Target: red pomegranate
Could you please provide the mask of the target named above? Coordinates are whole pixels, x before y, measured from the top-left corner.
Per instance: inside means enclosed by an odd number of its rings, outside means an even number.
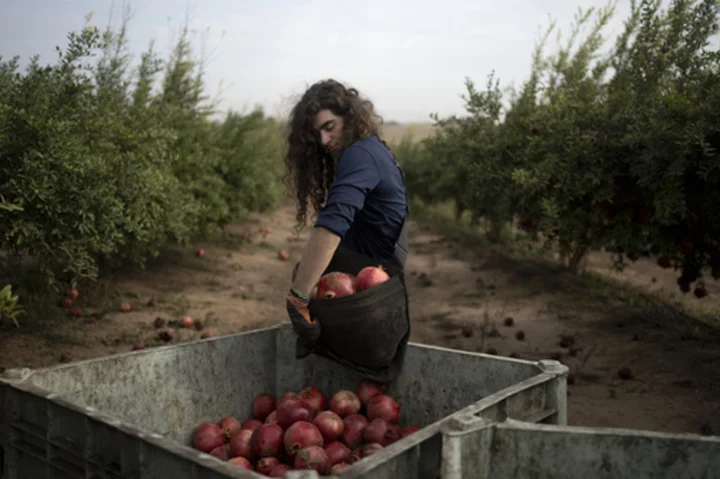
[[[261,474],[268,476],[271,472],[280,462],[277,458],[273,457],[264,457],[257,462],[256,467],[256,471]]]
[[[329,459],[324,449],[319,446],[310,446],[297,451],[293,465],[295,470],[312,469],[316,471],[320,474],[327,474],[330,469]]]
[[[265,422],[266,424],[277,423],[276,416],[276,411],[274,411],[270,413],[265,420]]]
[[[365,458],[377,452],[382,449],[384,449],[382,445],[378,443],[368,443],[362,447],[362,457]]]
[[[253,432],[250,441],[250,446],[254,455],[261,457],[269,457],[267,456],[277,457],[282,450],[284,430],[277,424],[264,424]]]
[[[271,471],[268,475],[268,477],[276,478],[280,478],[284,477],[285,473],[293,469],[289,465],[283,464],[277,464]]]
[[[333,395],[330,402],[330,409],[343,419],[351,414],[355,414],[359,412],[362,406],[359,398],[354,392],[347,390],[340,390]]]
[[[211,422],[202,422],[195,430],[193,434],[193,443],[195,448],[203,452],[208,453],[217,447],[222,446],[225,442],[225,436],[222,429],[218,424]]]
[[[284,430],[288,429],[293,424],[298,421],[312,421],[314,414],[312,407],[305,401],[298,399],[288,399],[284,401],[281,401],[276,412],[276,420],[278,425]]]
[[[230,458],[230,444],[223,444],[223,445],[215,448],[209,453],[221,460],[225,461]]]
[[[299,391],[299,397],[312,407],[314,415],[323,410],[327,407],[326,399],[322,392],[317,388],[313,386],[309,386]]]
[[[331,272],[321,277],[318,283],[318,289],[317,294],[318,298],[327,299],[337,298],[350,295],[356,293],[355,282],[351,276],[346,273],[338,272]]]
[[[253,433],[253,431],[246,429],[242,429],[230,437],[229,447],[230,445],[230,457],[236,457],[241,456],[249,459],[250,460],[254,460],[255,456],[251,446],[251,440]]]
[[[366,379],[362,379],[358,384],[356,394],[360,400],[362,405],[366,406],[370,399],[379,395],[383,394],[385,387],[383,384],[370,380]]]
[[[253,401],[253,416],[259,420],[264,421],[271,412],[275,410],[276,406],[276,400],[274,396],[269,394],[264,393],[255,397]]]
[[[329,459],[331,465],[334,465],[338,463],[344,462],[349,460],[351,452],[349,448],[344,444],[338,441],[334,441],[324,446],[324,448]]]
[[[367,405],[367,416],[370,421],[377,419],[383,419],[389,423],[398,424],[400,413],[400,404],[389,396],[384,394],[372,398]]]
[[[255,418],[251,418],[244,421],[241,426],[241,429],[248,429],[252,431],[259,427],[264,423],[260,420]]]
[[[239,456],[240,457],[235,457],[231,459],[228,461],[229,463],[250,470],[254,469],[253,468],[251,462],[247,459],[245,457]]]
[[[219,424],[227,440],[234,434],[242,428],[242,424],[234,417],[229,416],[221,419]]]
[[[334,474],[339,473],[351,466],[347,463],[343,462],[344,463],[339,463],[332,466],[331,470],[331,474]]]
[[[344,430],[341,436],[342,442],[347,446],[352,449],[358,448],[362,444],[364,431],[368,424],[368,419],[364,416],[360,414],[353,414],[344,418]]]
[[[311,446],[324,446],[324,441],[322,435],[317,427],[311,423],[306,421],[298,421],[291,425],[285,432],[283,440],[286,451],[288,455],[293,456],[301,449]]]
[[[385,271],[382,266],[369,266],[362,269],[357,276],[357,291],[362,291],[370,288],[389,280],[389,276]]]
[[[377,443],[383,446],[386,446],[396,441],[399,437],[399,427],[391,427],[384,419],[374,419],[368,424],[363,433],[363,438],[366,443]]]
[[[312,422],[318,428],[322,435],[325,442],[328,443],[335,441],[340,437],[344,429],[344,423],[341,417],[332,411],[327,410],[319,412]]]

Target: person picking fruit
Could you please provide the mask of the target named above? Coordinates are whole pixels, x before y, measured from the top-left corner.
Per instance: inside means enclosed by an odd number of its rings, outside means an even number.
[[[300,260],[294,270],[292,283],[286,300],[289,317],[298,336],[297,357],[303,357],[312,352],[322,333],[321,325],[310,313],[310,293],[327,269],[357,274],[364,266],[384,264],[392,265],[402,271],[407,258],[407,226],[408,206],[402,171],[390,149],[379,135],[381,117],[376,113],[372,102],[362,97],[357,90],[330,79],[317,82],[308,88],[291,112],[289,120],[288,149],[285,159],[288,175],[296,190],[298,229],[306,225],[310,207],[316,220]]]

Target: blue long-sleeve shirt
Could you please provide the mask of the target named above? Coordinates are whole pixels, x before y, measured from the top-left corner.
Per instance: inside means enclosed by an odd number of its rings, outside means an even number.
[[[323,227],[341,237],[341,241],[346,247],[374,258],[392,261],[394,246],[407,213],[407,206],[404,185],[400,170],[391,153],[375,135],[355,143],[345,150],[337,164],[335,179],[331,186],[326,204],[319,215],[314,227]]]

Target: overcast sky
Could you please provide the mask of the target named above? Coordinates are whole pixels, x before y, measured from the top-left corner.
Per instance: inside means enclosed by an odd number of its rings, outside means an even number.
[[[463,112],[464,77],[469,77],[482,87],[493,68],[503,84],[520,83],[528,75],[532,51],[540,30],[548,25],[548,15],[557,20],[563,32],[568,32],[577,7],[604,6],[603,0],[506,0],[494,2],[475,0],[343,0],[194,0],[186,1],[154,0],[141,3],[136,0],[129,4],[135,13],[130,24],[130,48],[136,56],[145,50],[152,38],[161,54],[167,52],[173,38],[189,10],[191,27],[201,30],[209,29],[207,44],[211,54],[207,69],[207,90],[214,95],[222,81],[222,107],[236,110],[261,105],[271,114],[286,114],[289,99],[303,91],[306,85],[322,78],[332,77],[351,84],[370,97],[386,120],[407,121],[429,121],[429,113],[444,115]],[[107,25],[113,5],[116,14],[123,8],[120,0],[0,0],[0,57],[20,55],[25,65],[31,55],[39,54],[42,63],[55,62],[54,46],[65,47],[67,32],[82,29],[86,13],[94,12],[93,23],[102,28]],[[629,0],[619,0],[616,16],[606,32],[612,38],[620,32],[629,11]]]

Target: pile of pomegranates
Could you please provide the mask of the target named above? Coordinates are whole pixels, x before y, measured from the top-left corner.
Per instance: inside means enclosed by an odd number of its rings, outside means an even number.
[[[311,299],[328,299],[337,298],[354,294],[357,292],[371,288],[387,281],[390,277],[382,266],[368,266],[359,271],[356,276],[348,273],[340,272],[331,272],[326,274],[321,277],[318,283],[311,291]]]
[[[309,386],[297,392],[289,391],[278,398],[266,393],[256,395],[252,405],[252,416],[242,421],[230,416],[222,418],[219,422],[202,422],[193,433],[193,446],[200,451],[208,453],[219,459],[270,477],[283,477],[287,470],[313,469],[321,475],[336,474],[394,442],[419,430],[416,426],[401,427],[399,423],[401,404],[386,393],[383,385],[363,378],[354,391],[341,389],[328,398],[317,387]]]

